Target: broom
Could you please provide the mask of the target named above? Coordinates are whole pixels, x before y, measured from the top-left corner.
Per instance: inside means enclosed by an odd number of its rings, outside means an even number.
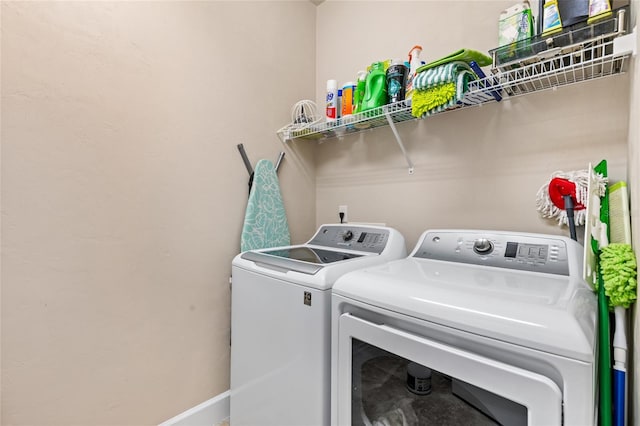
[[[609,309],[613,310],[615,318],[615,329],[613,339],[613,426],[622,426],[626,425],[626,380],[627,366],[626,311],[636,300],[637,284],[637,270],[636,257],[631,246],[630,216],[626,182],[619,182],[609,187],[610,225],[610,236],[611,244],[601,249],[599,260],[601,267],[602,278],[604,290],[609,300]]]
[[[604,290],[609,299],[609,308],[615,312],[615,330],[613,340],[613,356],[614,360],[613,371],[613,425],[618,426],[625,426],[626,400],[626,355],[627,350],[626,331],[626,311],[636,299],[637,281],[637,268],[635,256],[632,247],[628,244],[613,243],[601,249],[600,258]]]

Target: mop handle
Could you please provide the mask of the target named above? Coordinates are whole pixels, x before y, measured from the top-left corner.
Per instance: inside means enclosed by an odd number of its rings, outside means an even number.
[[[625,308],[621,306],[614,307],[615,321],[615,328],[613,340],[613,408],[613,426],[626,426],[626,375],[627,371],[626,366],[627,351],[626,332],[625,322],[626,322]]]
[[[563,195],[565,211],[566,210],[571,239],[577,241],[577,237],[575,224],[574,217],[574,206],[573,201],[571,195]]]

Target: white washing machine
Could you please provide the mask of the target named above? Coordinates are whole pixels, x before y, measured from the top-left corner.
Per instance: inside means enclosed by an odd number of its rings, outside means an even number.
[[[501,424],[506,425],[592,425],[596,423],[596,333],[597,311],[596,296],[582,278],[582,246],[571,239],[557,236],[489,231],[434,230],[425,232],[409,257],[344,275],[334,284],[332,306],[332,425],[402,424],[407,425]]]
[[[339,224],[321,226],[311,240],[305,244],[240,253],[233,261],[230,419],[234,426],[250,425],[255,426],[277,425],[281,426],[328,425],[330,417],[330,326],[331,288],[337,278],[348,272],[406,256],[405,240],[399,232],[388,227]]]

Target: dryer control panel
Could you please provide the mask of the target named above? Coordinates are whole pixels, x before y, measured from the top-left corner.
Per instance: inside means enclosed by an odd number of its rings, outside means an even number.
[[[388,229],[355,225],[343,224],[345,225],[323,225],[308,243],[311,244],[334,248],[354,250],[379,254],[383,252],[388,242],[390,233]]]
[[[425,232],[413,253],[413,257],[455,262],[562,275],[570,276],[570,259],[581,259],[582,247],[576,242],[565,237],[537,234],[498,232],[500,231],[476,231],[434,230]]]

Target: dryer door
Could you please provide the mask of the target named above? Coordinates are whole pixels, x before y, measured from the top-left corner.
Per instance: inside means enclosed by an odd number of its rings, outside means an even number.
[[[338,367],[337,382],[337,415],[339,425],[403,424],[410,425],[472,424],[477,425],[507,424],[512,425],[562,425],[562,394],[557,385],[546,377],[382,324],[376,324],[346,313],[339,317]]]

